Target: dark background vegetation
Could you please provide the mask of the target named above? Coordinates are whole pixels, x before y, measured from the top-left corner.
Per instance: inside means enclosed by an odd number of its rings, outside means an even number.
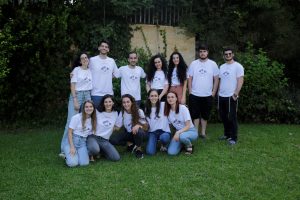
[[[1,0],[0,27],[0,111],[1,125],[17,127],[24,123],[30,126],[36,126],[50,124],[62,125],[65,121],[67,110],[67,99],[69,92],[69,82],[70,64],[79,51],[87,50],[92,55],[98,54],[97,47],[99,40],[106,38],[112,42],[110,56],[116,59],[118,66],[126,63],[127,54],[130,49],[131,30],[127,18],[131,15],[143,8],[150,8],[154,5],[164,4],[176,8],[184,8],[190,10],[181,19],[179,25],[186,28],[192,34],[197,36],[198,42],[205,42],[209,44],[211,58],[222,64],[222,48],[226,46],[233,46],[236,50],[238,59],[245,68],[245,83],[241,93],[239,105],[239,120],[246,122],[299,123],[299,113],[300,61],[298,57],[300,53],[300,0],[248,0],[244,1],[214,0],[195,1],[191,0],[125,0],[79,0],[72,3],[68,1],[51,0],[13,1]],[[150,56],[140,49],[140,65],[144,68]],[[114,80],[116,98],[120,98],[119,80]],[[211,120],[218,121],[218,116],[215,110]]]

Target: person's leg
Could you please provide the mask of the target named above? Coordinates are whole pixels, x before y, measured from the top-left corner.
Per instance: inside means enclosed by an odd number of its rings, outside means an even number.
[[[198,133],[197,133],[195,128],[190,128],[188,131],[181,133],[179,137],[179,141],[185,145],[185,147],[191,147],[192,145],[192,141],[195,141],[198,137]]]
[[[109,141],[110,141],[111,144],[116,145],[125,145],[127,141],[133,142],[133,138],[132,133],[128,133],[125,129],[123,132],[116,134],[112,135],[112,136]]]
[[[172,139],[169,145],[168,150],[168,154],[171,155],[177,155],[180,151],[182,146],[180,142],[181,141],[177,141],[173,139]]]
[[[133,135],[134,142],[135,144],[138,148],[142,146],[143,141],[145,141],[148,137],[147,133],[142,129],[140,127],[138,131],[135,135]]]
[[[120,156],[118,152],[114,146],[107,140],[103,138],[100,138],[99,143],[101,151],[102,152],[103,152],[108,160],[114,161],[118,161],[120,160]]]
[[[206,132],[207,124],[210,114],[210,113],[212,106],[213,99],[212,96],[208,96],[210,97],[202,97],[201,105],[202,105],[201,111],[200,115],[201,113],[201,136],[205,138],[206,136]]]
[[[200,109],[201,105],[199,99],[200,101],[200,98],[192,94],[190,94],[189,97],[189,108],[190,114],[196,129],[196,130],[198,134],[199,127],[199,123]]]
[[[86,143],[86,138],[84,138],[80,137],[79,142],[76,146],[77,151],[78,155],[78,162],[80,166],[84,166],[89,165],[89,157],[87,148]]]
[[[229,121],[230,123],[231,128],[232,132],[231,130],[230,138],[236,142],[237,140],[238,129],[237,116],[237,99],[236,101],[231,98],[230,105]]]
[[[148,133],[149,137],[146,149],[146,153],[149,155],[154,155],[156,153],[157,137],[157,136],[156,132],[150,132]]]
[[[64,147],[69,144],[68,139],[68,134],[69,124],[71,120],[71,119],[74,115],[78,113],[74,108],[73,97],[70,93],[68,104],[68,108],[67,121],[65,127],[63,136],[61,142],[61,152],[64,152]]]
[[[100,148],[99,144],[97,140],[97,136],[93,135],[91,135],[87,137],[87,147],[89,154],[95,156],[93,155],[98,155],[100,152]]]
[[[230,138],[230,132],[231,132],[229,124],[229,116],[228,118],[229,112],[229,99],[231,98],[225,97],[219,97],[219,112],[224,128],[224,133],[223,138],[226,139]]]
[[[159,137],[159,139],[164,147],[167,147],[170,142],[171,137],[171,133],[167,132],[164,132],[162,131]]]
[[[99,105],[103,97],[104,96],[91,96],[91,100],[92,100],[95,106],[95,108],[98,108]]]

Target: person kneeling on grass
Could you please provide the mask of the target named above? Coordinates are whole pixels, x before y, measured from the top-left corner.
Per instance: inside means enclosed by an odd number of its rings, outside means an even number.
[[[124,144],[122,143],[127,142],[127,151],[131,152],[135,152],[136,157],[140,159],[144,157],[142,149],[142,144],[143,140],[147,139],[147,134],[146,130],[148,127],[145,117],[144,112],[140,109],[138,109],[135,101],[134,97],[129,94],[124,94],[121,99],[122,99],[122,111],[120,112],[116,123],[116,127],[120,128],[124,125],[125,129],[126,130],[122,133],[114,135],[111,140],[112,144],[119,145]]]
[[[176,155],[180,152],[182,144],[185,145],[186,153],[187,154],[192,154],[193,152],[193,147],[191,142],[196,140],[198,137],[198,133],[197,133],[191,120],[190,114],[188,108],[184,105],[179,104],[178,99],[176,93],[169,91],[167,95],[167,100],[164,111],[164,115],[168,117],[169,122],[173,125],[176,130],[176,131],[172,139],[168,148],[168,154],[171,155]]]
[[[100,112],[96,111],[97,115],[97,126],[95,134],[89,135],[87,139],[87,147],[89,151],[90,155],[95,156],[100,154],[98,153],[104,154],[107,159],[112,161],[116,161],[120,160],[120,156],[118,152],[114,146],[109,142],[109,139],[113,131],[118,116],[118,112],[116,110],[115,112],[114,100],[112,95],[106,94],[108,95],[103,96],[103,97],[98,108]]]
[[[74,167],[78,165],[83,166],[89,164],[89,157],[86,144],[87,136],[93,134],[96,130],[96,113],[94,105],[91,100],[86,100],[83,105],[83,112],[79,113],[72,117],[71,121],[69,125],[68,133],[68,137],[69,145],[64,146],[64,151],[66,154],[66,164],[70,167]]]
[[[159,96],[158,91],[154,89],[150,89],[148,93],[148,98],[146,103],[145,112],[147,121],[149,125],[149,139],[147,145],[146,151],[148,155],[154,155],[156,152],[156,146],[159,139],[161,143],[161,146],[160,151],[164,152],[167,151],[167,145],[169,144],[171,137],[169,124],[167,116],[164,115],[164,112],[165,102],[160,102],[159,100]]]

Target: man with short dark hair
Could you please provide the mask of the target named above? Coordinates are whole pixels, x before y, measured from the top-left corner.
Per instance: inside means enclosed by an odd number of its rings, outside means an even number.
[[[108,94],[113,95],[113,89],[112,80],[113,76],[118,76],[119,72],[119,71],[115,62],[114,59],[107,56],[110,50],[109,42],[106,40],[102,40],[99,44],[98,49],[100,54],[91,58],[90,59],[89,67],[90,69],[92,74],[93,86],[91,94],[91,97],[94,103],[96,108],[97,108],[101,101],[104,95]]]
[[[209,59],[208,56],[209,51],[207,45],[203,44],[198,48],[199,58],[191,63],[188,70],[189,80],[188,78],[189,98],[189,108],[193,122],[198,132],[199,122],[200,117],[201,129],[201,133],[199,137],[206,138],[206,132],[207,122],[209,118],[213,102],[213,98],[217,91],[219,80],[219,70],[217,65],[214,61]]]
[[[234,60],[234,54],[232,48],[227,48],[223,50],[223,55],[226,62],[220,67],[220,71],[219,78],[220,76],[219,97],[219,101],[218,101],[220,117],[221,117],[224,127],[224,135],[220,137],[220,140],[228,140],[229,145],[235,145],[237,141],[238,127],[237,119],[237,115],[238,97],[244,81],[244,69],[242,65]]]

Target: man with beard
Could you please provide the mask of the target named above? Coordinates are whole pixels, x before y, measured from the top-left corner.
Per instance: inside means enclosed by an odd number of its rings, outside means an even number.
[[[220,140],[228,140],[229,145],[235,145],[237,141],[238,128],[237,119],[237,109],[239,93],[242,87],[244,80],[244,69],[242,65],[234,60],[234,54],[232,48],[227,48],[223,50],[223,55],[226,62],[220,68],[220,72],[219,76],[220,80],[219,93],[219,101],[218,101],[220,117],[221,117],[224,127],[224,135],[220,137]]]
[[[189,100],[189,108],[193,122],[198,133],[199,122],[199,118],[201,125],[201,132],[200,137],[204,139],[206,138],[206,132],[207,122],[209,118],[213,102],[213,97],[215,97],[217,91],[219,80],[219,70],[217,64],[212,60],[208,58],[209,51],[207,45],[203,44],[199,46],[198,51],[199,55],[199,59],[193,61],[190,65],[188,70],[189,80],[188,78]]]
[[[128,56],[128,60],[129,64],[125,66],[120,67],[119,70],[120,73],[116,76],[114,77],[118,78],[121,77],[121,95],[128,94],[132,95],[135,99],[136,102],[139,107],[141,103],[141,88],[140,79],[146,77],[146,75],[142,67],[136,65],[138,61],[138,56],[136,52],[130,52]]]

